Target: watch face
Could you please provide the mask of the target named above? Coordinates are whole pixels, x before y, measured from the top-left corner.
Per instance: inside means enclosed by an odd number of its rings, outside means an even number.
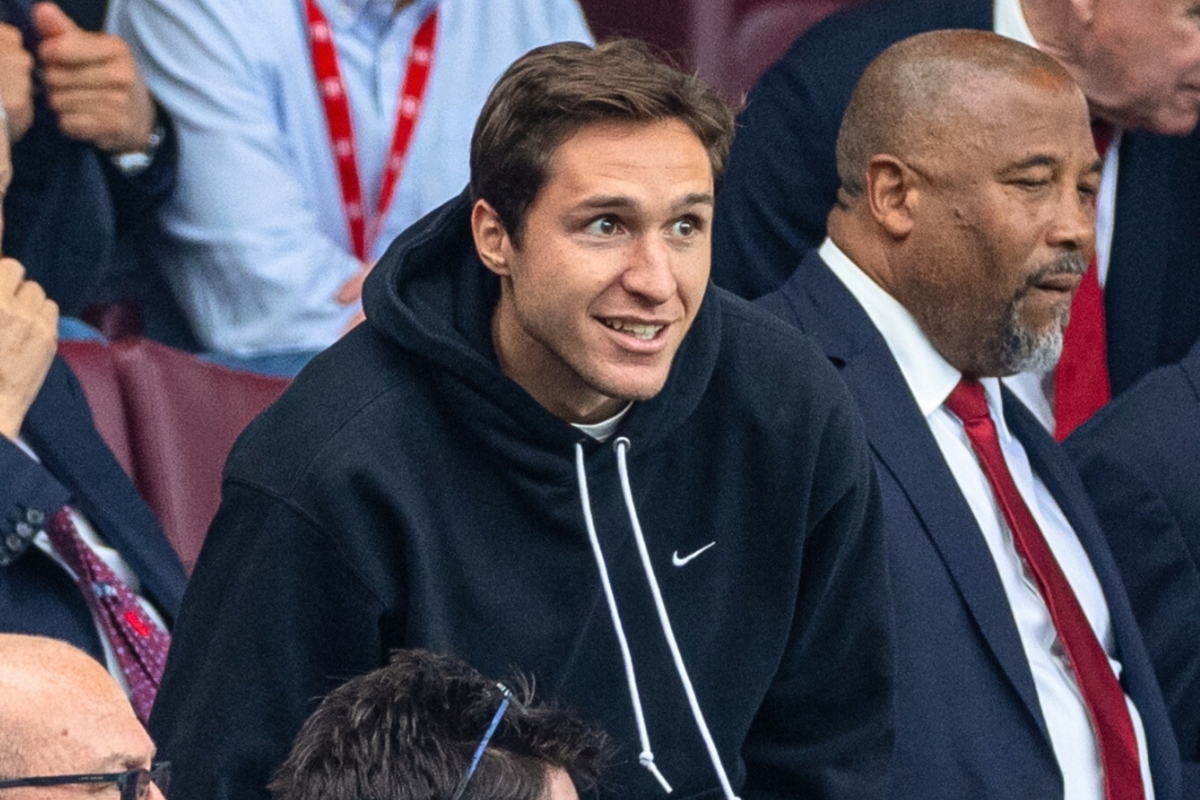
[[[152,162],[155,152],[162,142],[165,135],[165,131],[161,123],[157,123],[149,138],[146,148],[141,151],[119,154],[111,156],[112,163],[125,175],[132,176],[144,171]]]

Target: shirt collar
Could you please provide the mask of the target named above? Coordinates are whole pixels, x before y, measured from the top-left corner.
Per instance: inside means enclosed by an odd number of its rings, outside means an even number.
[[[1034,48],[1039,48],[1025,18],[1019,0],[995,0],[993,16],[993,32]]]
[[[817,253],[857,300],[885,341],[898,365],[923,417],[927,419],[940,408],[962,377],[962,373],[946,361],[930,342],[911,313],[864,272],[830,239],[826,238]],[[995,378],[985,378],[980,381],[985,388],[991,413],[1002,441],[1007,441],[1010,435],[1004,420],[1000,381]]]

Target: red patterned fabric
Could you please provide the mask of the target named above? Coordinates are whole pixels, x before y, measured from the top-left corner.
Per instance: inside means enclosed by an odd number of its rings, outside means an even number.
[[[80,588],[114,650],[118,664],[130,689],[130,699],[137,716],[143,723],[147,722],[161,680],[170,643],[170,635],[147,616],[136,596],[84,542],[72,522],[70,507],[63,507],[48,521],[46,531],[55,550],[75,575]]]

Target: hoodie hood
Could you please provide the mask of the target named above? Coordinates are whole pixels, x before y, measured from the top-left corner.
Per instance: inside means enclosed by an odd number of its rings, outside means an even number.
[[[464,423],[476,430],[498,432],[541,448],[550,445],[566,455],[581,434],[573,427],[538,404],[523,388],[502,373],[491,339],[491,318],[500,293],[499,279],[485,267],[476,252],[470,227],[472,200],[466,191],[426,216],[397,238],[370,274],[364,286],[363,303],[368,323],[408,353],[431,362],[441,390],[460,401]],[[618,432],[641,444],[650,444],[670,435],[696,408],[712,375],[720,346],[720,313],[707,298],[677,353],[663,391],[650,400],[637,402],[622,421]]]

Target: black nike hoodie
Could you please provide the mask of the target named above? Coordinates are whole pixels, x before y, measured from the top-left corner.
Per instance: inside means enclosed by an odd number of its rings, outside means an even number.
[[[489,325],[500,287],[475,254],[469,228],[470,200],[465,194],[434,212],[397,239],[369,278],[363,296],[368,321],[312,362],[281,400],[247,429],[227,464],[222,501],[184,601],[150,731],[173,766],[172,800],[265,799],[265,784],[319,698],[348,678],[385,664],[392,648],[417,646],[459,654],[486,674],[503,675],[515,667],[533,676],[540,696],[558,698],[607,730],[622,747],[600,797],[666,798],[665,790],[638,758],[649,754],[676,798],[723,797],[721,770],[740,797],[867,798],[885,796],[892,748],[892,633],[877,490],[861,426],[848,393],[827,361],[805,337],[761,310],[711,286],[659,395],[633,406],[607,444],[593,441],[542,407],[499,369]],[[630,504],[625,500],[618,465],[626,461]],[[684,688],[680,664],[693,685],[694,704]],[[596,538],[589,539],[584,485]],[[633,527],[636,518],[643,534],[644,560]],[[668,645],[668,624],[677,643],[678,661]],[[712,735],[709,750],[696,711]]]

